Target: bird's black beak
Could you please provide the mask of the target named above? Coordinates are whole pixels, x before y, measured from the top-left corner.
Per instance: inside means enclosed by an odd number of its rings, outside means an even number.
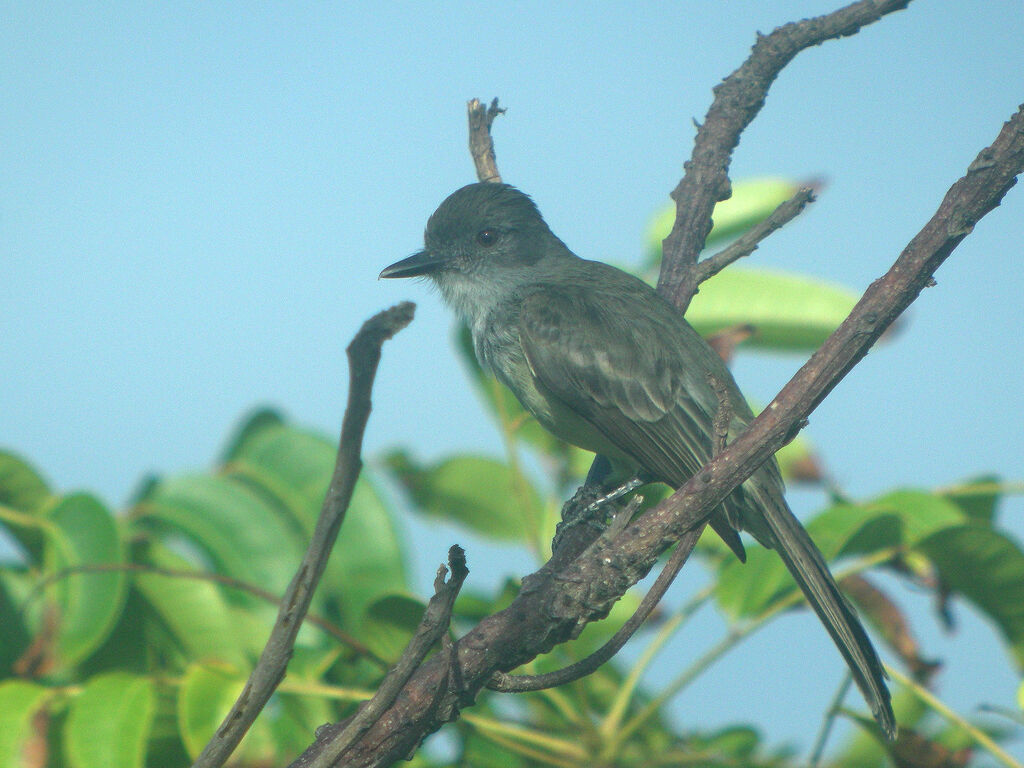
[[[381,271],[378,278],[402,278],[426,275],[438,269],[447,259],[439,257],[424,250],[391,265]]]

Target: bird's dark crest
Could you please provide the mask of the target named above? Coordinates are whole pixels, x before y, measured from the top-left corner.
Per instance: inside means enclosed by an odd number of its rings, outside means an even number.
[[[474,183],[458,189],[444,200],[428,221],[427,232],[431,236],[443,239],[455,233],[447,231],[452,225],[464,229],[468,221],[482,227],[492,226],[509,230],[520,230],[541,224],[546,228],[538,208],[530,197],[513,186],[500,183]]]

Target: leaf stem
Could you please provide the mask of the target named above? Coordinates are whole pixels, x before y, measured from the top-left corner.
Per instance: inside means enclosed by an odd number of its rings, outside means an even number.
[[[1008,768],[1024,768],[1024,764],[1016,760],[1005,751],[986,733],[953,710],[927,689],[911,678],[889,665],[885,665],[885,669],[888,675],[906,687],[924,703],[930,707],[952,724],[960,728],[965,732],[977,743],[988,751],[1000,762]]]

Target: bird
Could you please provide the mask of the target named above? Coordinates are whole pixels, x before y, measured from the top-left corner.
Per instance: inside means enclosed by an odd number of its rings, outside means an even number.
[[[492,182],[469,184],[449,195],[428,219],[422,250],[383,269],[380,278],[426,277],[435,284],[445,302],[469,328],[476,357],[548,431],[564,441],[606,457],[611,466],[610,483],[641,477],[679,488],[714,456],[715,419],[726,397],[729,440],[743,431],[754,416],[725,364],[673,305],[641,279],[613,266],[577,256],[550,229],[533,200],[513,185]],[[778,553],[833,640],[880,727],[892,739],[897,729],[883,666],[862,623],[836,583],[822,554],[785,501],[783,479],[774,457],[725,498],[708,523],[742,561],[746,554],[738,531],[748,531],[758,542]]]

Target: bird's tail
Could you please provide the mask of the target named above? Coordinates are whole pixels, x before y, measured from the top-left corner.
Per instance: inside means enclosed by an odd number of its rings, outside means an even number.
[[[773,539],[772,543],[814,610],[828,631],[850,669],[853,678],[868,704],[876,720],[890,739],[895,737],[897,727],[881,662],[858,616],[839,589],[821,553],[807,532],[780,495],[759,489],[758,498]]]

